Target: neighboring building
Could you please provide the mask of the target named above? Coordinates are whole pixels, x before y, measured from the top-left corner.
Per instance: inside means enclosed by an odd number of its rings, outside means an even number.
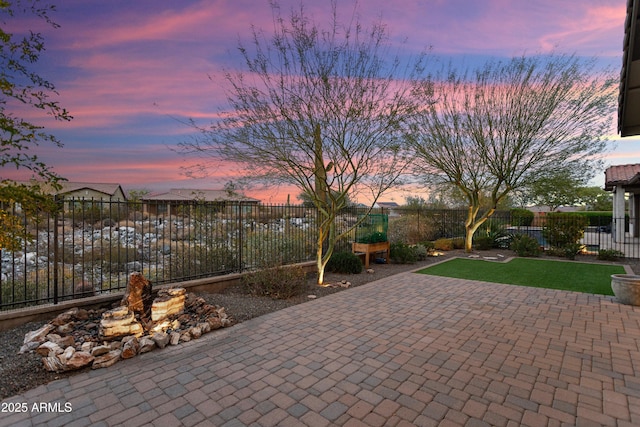
[[[118,184],[114,183],[93,183],[71,182],[67,181],[59,183],[62,188],[55,191],[55,195],[59,197],[69,198],[84,199],[98,201],[126,201],[127,199],[122,187]]]
[[[176,213],[176,209],[190,202],[202,202],[215,203],[220,205],[220,209],[226,209],[230,207],[235,210],[242,206],[245,211],[250,210],[252,206],[259,204],[259,200],[248,197],[237,193],[224,190],[188,189],[172,189],[168,192],[146,196],[141,199],[143,206],[143,211],[150,214],[159,215]]]
[[[637,24],[640,17],[640,0],[627,0],[627,15],[625,23],[625,32],[623,44],[623,60],[620,81],[618,117],[618,131],[622,137],[636,135],[640,135],[640,26]]]
[[[376,202],[373,207],[376,208],[381,208],[383,211],[391,216],[395,216],[399,215],[397,210],[400,206],[395,202]]]
[[[51,195],[64,200],[66,211],[73,210],[83,204],[87,205],[92,203],[115,202],[126,202],[127,198],[121,186],[115,183],[92,183],[64,181],[57,184],[61,187],[56,189],[50,184],[39,183],[43,193]],[[19,181],[16,183],[30,185],[38,181],[24,182]]]

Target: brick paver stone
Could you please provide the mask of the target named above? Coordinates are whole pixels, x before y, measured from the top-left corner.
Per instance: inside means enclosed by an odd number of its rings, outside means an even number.
[[[58,380],[3,401],[0,425],[119,425],[273,425],[457,425],[629,425],[640,424],[640,307],[621,305],[612,297],[460,280],[410,273],[404,273],[272,313],[177,346],[146,353],[108,368]],[[35,403],[72,403],[71,412],[46,413],[32,409]],[[25,413],[7,412],[23,402],[29,408]]]

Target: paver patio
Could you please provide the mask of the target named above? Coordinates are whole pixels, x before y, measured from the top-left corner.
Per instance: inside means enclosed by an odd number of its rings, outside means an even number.
[[[3,401],[0,425],[127,425],[244,426],[350,426],[511,425],[548,426],[571,425],[640,425],[640,307],[623,306],[610,297],[452,279],[409,273],[403,273],[248,321],[176,347],[153,351],[104,369],[78,374]],[[59,403],[62,410],[70,403],[70,412],[33,411],[33,405]],[[5,413],[15,403],[27,403],[27,413]]]

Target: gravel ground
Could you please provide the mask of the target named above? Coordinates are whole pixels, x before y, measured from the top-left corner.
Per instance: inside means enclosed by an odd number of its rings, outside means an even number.
[[[26,333],[41,327],[45,321],[28,323],[10,330],[0,332],[0,393],[0,399],[19,394],[43,384],[81,372],[54,373],[46,371],[43,367],[40,356],[34,353],[28,354],[17,354]],[[229,287],[221,293],[211,294],[199,294],[208,302],[225,308],[230,317],[237,323],[310,300],[309,295],[314,295],[318,298],[333,293],[348,290],[343,287],[317,287],[314,278],[309,278],[307,291],[299,296],[284,300],[275,300],[268,297],[258,297],[247,294],[239,286]],[[388,264],[372,265],[373,273],[363,273],[356,275],[350,275],[327,273],[326,282],[330,284],[340,284],[343,280],[350,282],[352,288],[358,286],[403,272],[413,270],[456,256],[465,256],[463,251],[449,251],[443,257],[433,258],[413,264]],[[495,256],[499,254],[507,257],[514,256],[511,251],[494,251],[477,251],[480,256]],[[637,261],[631,265],[635,273],[640,272],[640,265]],[[594,257],[586,257],[582,260],[594,261]],[[624,264],[630,264],[627,259]]]

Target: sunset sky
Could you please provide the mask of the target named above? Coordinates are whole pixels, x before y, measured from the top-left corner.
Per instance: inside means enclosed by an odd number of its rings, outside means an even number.
[[[125,189],[165,190],[172,187],[194,188],[220,188],[233,177],[233,167],[221,167],[205,180],[193,180],[182,175],[180,167],[193,163],[195,159],[183,158],[170,149],[194,132],[182,123],[191,118],[202,124],[208,123],[225,106],[223,80],[219,78],[222,67],[234,68],[238,63],[237,40],[249,41],[251,25],[268,31],[274,26],[268,0],[111,0],[107,1],[59,0],[52,17],[61,27],[55,30],[31,20],[9,26],[10,31],[31,29],[43,33],[47,49],[37,67],[40,74],[54,83],[60,94],[58,100],[75,118],[69,123],[41,122],[64,143],[63,148],[41,146],[36,153],[58,173],[71,181],[121,183]],[[407,54],[418,53],[430,45],[434,54],[456,61],[475,63],[484,59],[556,51],[597,58],[599,65],[612,67],[617,76],[621,66],[626,0],[584,0],[580,1],[536,0],[360,0],[358,11],[362,22],[367,25],[379,18],[388,25],[394,43],[406,42],[402,47]],[[640,163],[640,139],[616,136],[616,115],[611,117],[612,150],[607,157],[607,164]],[[304,0],[305,8],[316,22],[327,22],[328,0]],[[269,202],[283,202],[290,189],[275,189],[267,191],[248,190],[247,194]],[[339,11],[346,17],[352,16],[354,1],[339,0]],[[300,0],[280,0],[283,12],[300,5]],[[406,192],[397,192],[385,198],[403,203]],[[1,170],[2,178],[18,177],[10,170]],[[601,170],[594,185],[602,185],[604,174]]]

